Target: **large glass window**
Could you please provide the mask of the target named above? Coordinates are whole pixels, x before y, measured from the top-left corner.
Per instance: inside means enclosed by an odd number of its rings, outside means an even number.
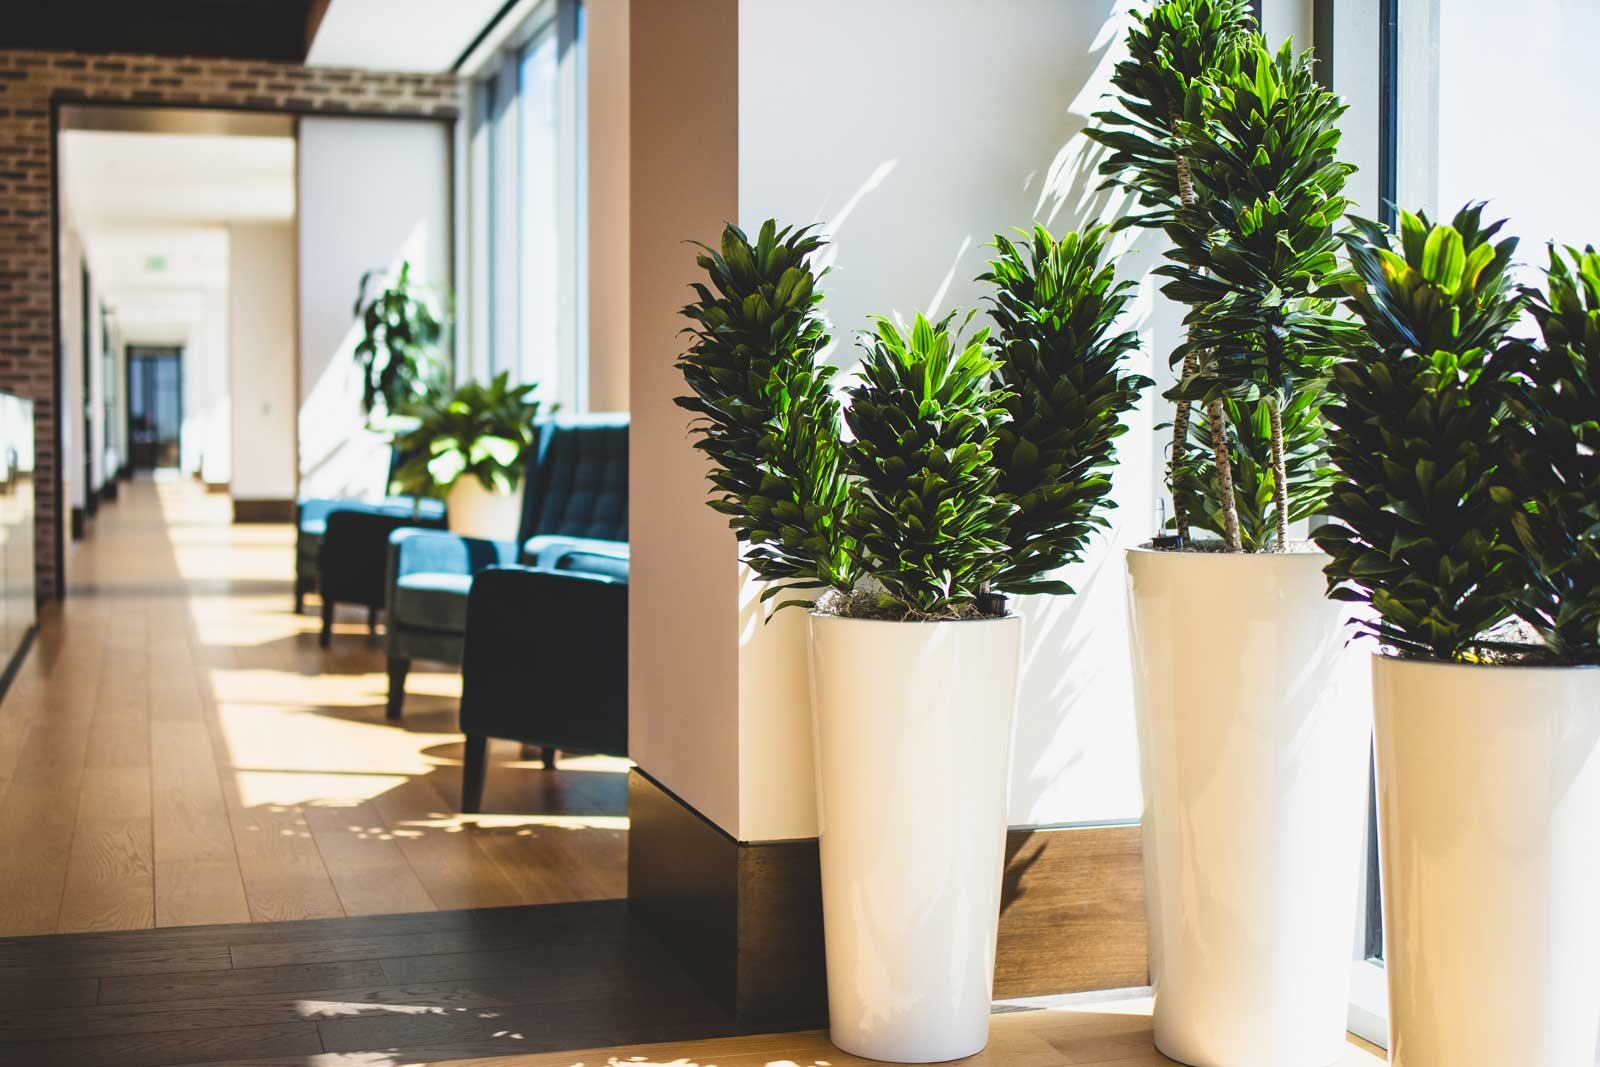
[[[587,352],[584,172],[582,26],[580,0],[550,0],[539,7],[478,77],[470,153],[472,314],[470,369],[480,374],[510,371],[517,380],[538,382],[540,398],[574,411],[586,407]]]

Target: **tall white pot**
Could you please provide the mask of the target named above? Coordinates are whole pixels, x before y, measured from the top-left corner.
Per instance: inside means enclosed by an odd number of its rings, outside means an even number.
[[[515,538],[520,524],[522,496],[520,490],[507,493],[495,492],[485,488],[476,477],[464,476],[454,482],[447,496],[448,522],[451,531],[465,536],[502,540]]]
[[[1600,1022],[1600,669],[1467,666],[1375,657],[1374,680],[1386,967],[1389,989],[1391,1062],[1399,1067],[1594,1067]]]
[[[869,1058],[907,1062],[943,1061],[974,1054],[987,1044],[1007,818],[1007,795],[1022,623],[1018,617],[977,621],[906,623],[847,619],[813,613],[810,621],[813,712],[831,1040],[844,1051]]]
[[[1360,863],[1371,714],[1364,655],[1346,648],[1348,606],[1326,600],[1321,552],[1270,554],[1184,553],[1135,549],[1129,553],[1130,609],[1144,796],[1143,845],[1156,1046],[1170,1058],[1199,1067],[1326,1067],[1343,1052]]]

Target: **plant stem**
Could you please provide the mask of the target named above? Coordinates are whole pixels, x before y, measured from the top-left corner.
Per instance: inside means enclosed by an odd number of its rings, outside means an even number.
[[[1283,552],[1287,550],[1288,529],[1288,510],[1287,475],[1284,451],[1284,434],[1281,409],[1277,400],[1271,397],[1268,402],[1273,470],[1273,494],[1276,517],[1276,551]]]
[[[1209,402],[1207,409],[1210,433],[1212,441],[1217,482],[1223,513],[1225,539],[1230,551],[1243,551],[1222,400],[1218,398]]]
[[[1181,463],[1185,455],[1191,417],[1191,404],[1186,400],[1177,400],[1173,418],[1173,437],[1169,465],[1169,485],[1173,490],[1174,517],[1177,536],[1181,542],[1186,544],[1190,537],[1189,523],[1182,496],[1176,490],[1181,468]],[[1181,373],[1185,379],[1193,374],[1197,360],[1192,351],[1185,356]]]
[[[1173,420],[1173,437],[1169,465],[1169,485],[1172,489],[1175,526],[1180,543],[1188,543],[1190,534],[1187,513],[1181,497],[1176,488],[1183,458],[1186,454],[1191,412],[1191,405],[1185,399],[1176,402]],[[1180,203],[1185,206],[1192,205],[1196,199],[1189,165],[1185,155],[1175,154],[1176,177]],[[1194,352],[1190,351],[1185,357],[1181,372],[1184,379],[1194,374],[1198,360]],[[1176,135],[1179,118],[1176,109],[1169,109],[1169,131]]]

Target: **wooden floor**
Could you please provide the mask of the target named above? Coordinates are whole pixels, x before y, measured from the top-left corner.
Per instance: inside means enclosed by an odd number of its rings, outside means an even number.
[[[992,1017],[990,1045],[976,1056],[952,1062],[984,1067],[1064,1067],[1093,1064],[1097,1067],[1168,1067],[1175,1062],[1155,1051],[1151,1034],[1148,998],[1097,1002],[1071,998],[1069,1003],[1047,1006],[1015,1004]],[[831,1045],[822,1031],[627,1045],[555,1053],[498,1055],[453,1061],[451,1067],[747,1067],[869,1067],[882,1063],[843,1053]],[[1333,1067],[1378,1067],[1388,1061],[1383,1051],[1352,1037],[1344,1056]],[[343,1067],[337,1060],[306,1059],[303,1067]],[[418,1061],[398,1058],[371,1062],[393,1067]]]
[[[625,901],[609,901],[344,919],[0,939],[0,1067],[151,1067],[188,1064],[294,1067],[374,1067],[630,1042],[697,1039],[734,1032],[729,1021],[647,933],[634,926]]]
[[[496,744],[483,816],[458,816],[461,739],[454,726],[459,680],[453,672],[413,671],[405,721],[393,726],[382,717],[386,685],[381,648],[366,639],[364,612],[342,621],[330,652],[317,650],[314,618],[291,613],[292,531],[287,525],[230,526],[228,500],[185,481],[125,483],[119,501],[102,507],[89,537],[69,553],[69,599],[45,614],[39,637],[0,708],[0,936],[371,915],[621,897],[626,893],[626,763],[602,758],[573,760],[556,773],[519,761],[516,746]]]

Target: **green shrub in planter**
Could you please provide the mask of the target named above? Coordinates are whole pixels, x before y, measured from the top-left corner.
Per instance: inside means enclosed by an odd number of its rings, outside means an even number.
[[[1172,223],[1179,206],[1194,204],[1197,195],[1185,142],[1183,122],[1202,123],[1207,96],[1203,81],[1257,37],[1246,0],[1162,0],[1144,11],[1133,11],[1126,41],[1127,57],[1116,65],[1112,78],[1118,107],[1094,114],[1095,124],[1085,134],[1108,150],[1098,169],[1105,179],[1102,188],[1131,191],[1141,212],[1124,214],[1114,225],[1164,228]],[[1176,490],[1178,483],[1215,478],[1213,468],[1191,469],[1191,402],[1175,399],[1169,462],[1169,483],[1174,489],[1174,526],[1181,542],[1189,541],[1189,496]],[[1181,379],[1194,374],[1200,353],[1190,347],[1181,358]],[[1208,429],[1200,435],[1198,453],[1210,452],[1213,442]]]
[[[1546,291],[1525,291],[1543,340],[1514,348],[1521,365],[1504,393],[1510,417],[1502,423],[1505,470],[1492,494],[1507,510],[1514,544],[1523,555],[1524,581],[1513,586],[1514,611],[1541,637],[1551,657],[1560,662],[1600,663],[1600,256],[1591,246],[1581,252],[1570,248],[1565,256],[1551,248]]]
[[[1153,381],[1125,369],[1124,360],[1140,346],[1137,332],[1114,329],[1132,296],[1133,282],[1116,282],[1114,267],[1106,262],[1107,227],[1067,233],[1059,241],[1040,225],[1021,246],[1001,236],[995,239],[996,256],[983,278],[995,288],[990,312],[1000,341],[998,381],[1010,394],[1004,401],[1008,417],[1001,423],[992,449],[1001,474],[997,491],[1017,507],[1007,526],[1005,560],[993,583],[1002,593],[1072,593],[1053,573],[1077,559],[1091,533],[1110,524],[1102,513],[1116,506],[1109,498],[1115,440],[1128,430],[1123,418]]]
[[[720,247],[699,257],[711,283],[694,285],[697,300],[684,309],[693,343],[677,362],[692,392],[677,403],[696,414],[697,446],[711,458],[712,507],[729,517],[751,569],[770,585],[766,598],[788,589],[829,589],[829,606],[842,614],[895,619],[965,618],[1004,613],[1004,592],[1066,592],[1049,572],[1078,557],[1106,502],[1106,473],[1120,421],[1146,381],[1121,365],[1137,338],[1113,327],[1128,298],[1103,262],[1105,230],[1056,239],[1039,230],[1026,253],[1003,238],[987,278],[995,285],[995,336],[984,328],[963,339],[952,314],[934,324],[919,315],[908,333],[883,318],[862,339],[865,357],[861,381],[848,389],[849,409],[843,412],[821,353],[829,341],[811,261],[821,244],[808,233],[766,223],[753,244],[736,226],[726,228]],[[846,420],[855,440],[843,439]]]
[[[1502,223],[1481,224],[1481,205],[1470,205],[1445,224],[1402,212],[1398,242],[1373,223],[1362,222],[1347,244],[1358,281],[1351,282],[1349,303],[1365,330],[1334,369],[1331,388],[1337,400],[1324,410],[1330,424],[1330,453],[1339,474],[1326,509],[1333,521],[1314,532],[1314,539],[1332,558],[1327,570],[1333,598],[1372,605],[1371,619],[1357,624],[1388,646],[1408,654],[1443,660],[1470,659],[1488,654],[1486,633],[1512,614],[1510,593],[1525,573],[1508,541],[1507,511],[1495,497],[1503,495],[1501,408],[1517,364],[1499,351],[1523,304],[1508,274],[1516,239],[1494,240]]]
[[[433,390],[404,409],[412,427],[398,436],[395,445],[409,458],[395,471],[395,491],[418,496],[444,496],[460,478],[473,477],[488,491],[504,494],[515,490],[523,475],[527,452],[534,439],[533,421],[541,405],[533,397],[536,384],[511,385],[508,372],[502,372],[487,383],[469,382],[449,392]]]

